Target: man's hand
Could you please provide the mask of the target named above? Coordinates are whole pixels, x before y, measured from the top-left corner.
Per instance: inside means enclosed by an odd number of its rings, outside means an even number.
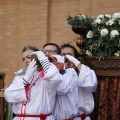
[[[26,72],[25,76],[23,77],[24,83],[24,84],[29,83],[30,83],[30,81],[34,72],[37,68],[36,61],[33,59],[30,63]]]
[[[81,62],[74,57],[70,55],[66,55],[66,56],[70,62],[71,62],[77,67],[80,63]]]
[[[47,58],[43,52],[41,51],[36,51],[38,52],[34,52],[30,55],[35,54],[36,54],[39,61],[43,59],[47,59]]]
[[[48,57],[46,57],[44,53],[41,51],[36,51],[38,52],[34,52],[31,54],[36,54],[38,59],[40,62],[40,63],[42,66],[44,70],[45,75],[47,73],[50,66],[50,60],[49,62]]]
[[[56,55],[51,55],[57,59],[57,63],[58,62],[64,63],[65,61],[65,60],[64,56]]]

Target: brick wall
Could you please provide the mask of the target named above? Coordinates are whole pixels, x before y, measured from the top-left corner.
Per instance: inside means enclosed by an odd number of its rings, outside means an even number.
[[[77,35],[73,33],[70,27],[65,24],[67,16],[70,14],[71,15],[76,15],[80,13],[82,14],[86,14],[90,16],[96,16],[100,14],[111,14],[115,12],[119,12],[120,10],[120,1],[118,0],[103,0],[105,1],[97,0],[0,0],[0,72],[4,72],[6,73],[5,82],[5,87],[7,87],[11,82],[14,77],[14,72],[22,67],[21,56],[21,49],[26,45],[33,45],[41,49],[43,45],[47,42],[54,42],[60,45],[75,38]]]

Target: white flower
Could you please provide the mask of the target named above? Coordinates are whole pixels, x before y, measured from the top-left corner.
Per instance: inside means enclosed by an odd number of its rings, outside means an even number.
[[[79,15],[77,16],[81,19],[85,18],[84,19],[87,17],[84,15]]]
[[[97,19],[103,19],[104,17],[104,15],[99,15],[98,14]]]
[[[114,18],[120,18],[120,13],[115,13],[111,16]]]
[[[88,30],[87,37],[88,38],[92,38],[93,34],[94,33],[90,30],[89,32]]]
[[[116,56],[119,56],[119,54],[117,53],[113,54]]]
[[[92,56],[92,53],[88,50],[86,50],[86,54],[90,56]]]
[[[112,30],[110,34],[111,38],[115,38],[114,37],[119,35],[119,32],[116,30]]]
[[[109,14],[105,14],[105,17],[110,18],[111,18],[111,15]]]
[[[84,18],[86,18],[86,16],[84,15],[81,16]]]
[[[95,21],[96,24],[100,24],[102,22],[101,19],[97,18]]]
[[[112,19],[113,20],[109,20],[107,23],[106,21],[106,25],[110,25],[110,26],[114,24],[114,20]]]
[[[106,29],[102,29],[101,32],[101,36],[106,36],[108,34],[108,30]]]
[[[117,51],[118,52],[113,54],[116,56],[120,56],[120,51]]]

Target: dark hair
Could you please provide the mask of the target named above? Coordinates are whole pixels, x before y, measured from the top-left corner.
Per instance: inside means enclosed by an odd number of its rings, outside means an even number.
[[[29,46],[24,46],[22,50],[22,53],[28,50],[31,50],[35,52],[35,51],[39,51],[39,49],[34,46],[30,46],[28,45]]]
[[[78,58],[80,55],[77,50],[73,45],[67,44],[63,44],[62,46],[61,44],[61,49],[63,49],[67,47],[72,48],[74,51],[75,58]]]
[[[61,54],[61,50],[59,46],[57,44],[53,43],[46,43],[43,47],[43,48],[49,45],[52,45],[56,47],[57,49],[57,53],[60,54]]]

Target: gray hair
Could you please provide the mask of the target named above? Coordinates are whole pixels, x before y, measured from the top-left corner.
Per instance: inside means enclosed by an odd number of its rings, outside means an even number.
[[[38,51],[40,50],[34,46],[24,46],[22,50],[22,53],[28,50],[32,50],[33,52]]]

